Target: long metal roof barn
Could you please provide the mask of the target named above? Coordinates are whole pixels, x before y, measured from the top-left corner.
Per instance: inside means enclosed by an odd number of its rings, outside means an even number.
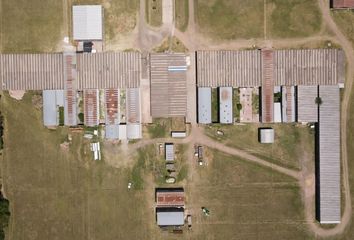
[[[186,58],[185,54],[163,54],[158,53],[154,54],[150,54],[150,63],[151,99],[151,113],[152,117],[181,117],[186,115],[187,101],[186,70],[187,72]]]
[[[218,87],[222,86],[241,87],[252,87],[261,85],[261,73],[262,69],[261,64],[261,56],[259,50],[246,50],[242,51],[197,51],[197,85],[200,87]]]
[[[338,86],[319,86],[319,94],[323,102],[319,106],[319,154],[318,158],[319,164],[319,182],[317,182],[319,188],[319,192],[317,201],[319,210],[318,220],[323,224],[329,224],[340,223],[341,219],[341,191],[340,168],[340,98]]]
[[[84,124],[87,126],[97,126],[99,123],[99,91],[96,89],[92,90],[90,89],[88,90],[84,90]]]
[[[73,40],[102,40],[102,5],[78,5],[72,7],[73,13]]]
[[[105,53],[85,54],[77,54],[77,73],[78,89],[98,89],[121,88],[134,88],[139,87],[140,83],[141,63],[141,54],[137,52],[103,52]]]
[[[0,54],[0,90],[29,90],[62,89],[64,88],[63,54],[55,53],[50,54]]]
[[[273,51],[271,50],[264,50],[260,53],[262,53],[262,69],[263,67],[262,76],[262,85],[261,92],[262,90],[261,99],[262,97],[261,112],[262,122],[266,123],[270,123],[273,122],[274,118],[274,89],[273,66]]]
[[[209,124],[212,122],[211,109],[211,88],[205,87],[207,88],[201,87],[199,87],[198,90],[198,123],[205,124]]]
[[[345,8],[353,9],[354,7],[354,0],[331,0],[331,7],[337,9],[347,9]]]
[[[339,83],[344,83],[345,77],[345,56],[343,50],[339,49],[290,49],[286,50],[267,50],[274,55],[271,60],[272,70],[265,69],[261,55],[264,50],[220,51],[197,51],[197,85],[200,87],[217,87],[221,86],[244,87],[251,87],[260,86],[263,72],[273,71],[272,76],[275,85],[279,86],[306,85],[335,85]]]
[[[344,83],[345,77],[345,60],[344,51],[337,49],[296,49],[291,50],[274,50],[274,81],[276,86],[284,85],[288,86],[293,85],[336,85],[339,83]]]

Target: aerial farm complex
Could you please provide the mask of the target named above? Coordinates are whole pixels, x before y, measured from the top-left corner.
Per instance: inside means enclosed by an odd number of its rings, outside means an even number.
[[[72,6],[72,41],[75,46],[60,53],[22,54],[0,54],[0,90],[35,90],[42,91],[43,103],[43,124],[47,127],[68,126],[72,128],[100,126],[105,139],[116,141],[129,141],[143,138],[143,125],[152,123],[154,118],[182,118],[184,123],[202,126],[216,124],[253,123],[268,124],[299,123],[311,125],[315,130],[316,204],[316,218],[322,224],[338,224],[341,220],[341,210],[340,89],[344,88],[346,65],[344,50],[338,48],[292,49],[255,48],[246,50],[199,50],[189,53],[142,53],[138,51],[104,51],[103,22],[103,8],[99,5]],[[183,225],[192,217],[185,212],[186,203],[184,188],[155,188],[155,202],[156,224],[161,227]],[[277,133],[272,127],[259,128],[259,142],[272,145]],[[166,168],[170,171],[174,171],[175,147],[173,143],[165,143]],[[171,132],[171,137],[184,138],[188,136],[188,128],[182,131]],[[95,154],[95,160],[101,159],[99,145],[92,144],[92,150]],[[214,96],[217,96],[217,119],[212,117]],[[340,4],[347,1],[334,1],[333,8],[340,8]],[[235,96],[239,103],[235,106]]]

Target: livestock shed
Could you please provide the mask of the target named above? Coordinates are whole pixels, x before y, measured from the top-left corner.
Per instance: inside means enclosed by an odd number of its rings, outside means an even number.
[[[141,122],[141,118],[140,111],[141,113],[140,98],[140,92],[139,88],[130,88],[126,89],[126,118],[128,123],[139,123]]]
[[[76,53],[74,52],[66,52],[62,55],[64,55],[64,85],[65,103],[64,110],[65,112],[64,117],[65,125],[70,126],[76,126],[78,121],[77,120],[78,116],[77,115],[77,99],[76,76]]]
[[[44,53],[45,54],[0,54],[0,90],[41,90],[64,89],[64,79],[63,54],[55,53],[48,54]]]
[[[44,90],[43,93],[43,121],[44,125],[50,127],[59,125],[59,116],[60,118],[59,107],[65,108],[64,107],[64,91],[62,90]],[[61,114],[64,114],[64,110],[63,113]]]
[[[184,224],[184,209],[182,208],[156,208],[156,213],[157,225],[162,227],[165,226],[183,226]]]
[[[259,138],[259,142],[262,143],[274,143],[274,129],[270,128],[259,128],[258,130]]]
[[[76,5],[78,6],[73,6],[72,10],[73,18],[73,40],[102,40],[102,35],[103,37],[102,30],[103,25],[102,22],[102,5]]]
[[[219,111],[220,117],[219,115],[220,123],[225,124],[229,124],[233,123],[233,91],[232,87],[220,87],[219,92],[219,107],[220,105]]]
[[[262,122],[265,123],[269,123],[273,122],[274,118],[274,103],[273,105],[274,99],[274,87],[273,64],[273,50],[270,50],[266,49],[268,50],[263,50],[261,51],[262,55],[262,66],[263,70],[262,73],[261,102],[261,114]]]
[[[198,87],[218,87],[222,86],[243,87],[250,87],[261,86],[265,77],[278,86],[313,85],[336,85],[340,83],[344,83],[345,77],[345,55],[343,50],[339,49],[287,49],[281,50],[266,49],[262,50],[224,51],[197,51],[197,83]]]
[[[319,106],[319,126],[318,137],[319,151],[317,155],[317,175],[316,188],[317,218],[321,224],[331,224],[340,223],[341,219],[341,202],[340,155],[340,95],[338,86],[319,86],[319,95],[323,101]]]
[[[330,2],[331,8],[336,9],[354,9],[354,0],[330,0]]]
[[[274,50],[274,84],[280,86],[311,85],[336,85],[340,83],[344,83],[345,77],[345,56],[343,50],[339,49],[289,49],[285,50]]]
[[[298,107],[297,114],[298,114],[297,119],[298,122],[317,122],[318,120],[318,106],[316,103],[316,99],[318,96],[318,86],[298,86],[297,89],[297,109]]]
[[[296,120],[296,110],[295,91],[295,87],[293,86],[282,86],[282,118],[283,122],[295,122]]]
[[[156,194],[156,203],[157,207],[184,207],[185,203],[185,198],[184,189],[182,188],[157,188],[155,192]]]
[[[106,119],[105,121],[106,125],[113,125],[118,124],[120,123],[119,114],[119,108],[118,110],[119,104],[118,106],[119,100],[119,90],[117,89],[106,89],[105,92],[105,107],[106,113],[105,115]]]
[[[151,113],[152,117],[182,117],[186,116],[187,100],[187,88],[186,79],[187,63],[185,54],[176,53],[174,54],[156,53],[154,54],[150,54],[150,71],[151,93]]]
[[[165,160],[168,161],[174,161],[175,159],[174,144],[172,143],[166,143],[165,146]]]
[[[261,63],[261,56],[259,50],[245,50],[241,51],[221,50],[216,51],[197,51],[197,83],[198,87],[214,87],[227,86],[236,88],[237,87],[253,87],[261,85],[262,68]]]
[[[99,91],[96,89],[92,90],[84,90],[84,124],[87,126],[95,126],[99,125]]]
[[[106,89],[136,88],[140,86],[141,60],[141,54],[138,52],[101,52],[103,53],[87,54],[77,54],[77,81],[78,89]]]
[[[208,124],[212,123],[211,108],[211,88],[209,87],[199,87],[198,90],[198,123],[204,124]]]

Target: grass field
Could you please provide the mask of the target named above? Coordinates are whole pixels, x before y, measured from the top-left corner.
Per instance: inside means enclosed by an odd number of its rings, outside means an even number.
[[[58,43],[62,38],[63,9],[63,5],[62,1],[52,0],[43,1],[39,0],[33,0],[29,1],[23,0],[2,0],[0,3],[0,35],[0,50],[5,53],[10,52],[48,52],[55,51]]]
[[[264,168],[218,152],[214,152],[214,157],[211,163],[207,167],[199,168],[191,184],[188,197],[189,203],[192,204],[192,209],[196,223],[193,227],[193,233],[196,237],[190,239],[309,239],[310,235],[307,235],[307,227],[304,221],[302,204],[298,186],[295,180],[266,168]],[[207,207],[211,213],[209,217],[203,216],[200,209],[202,207]]]
[[[206,34],[215,39],[246,39],[263,37],[264,29],[264,0],[254,0],[250,1],[238,0],[231,1],[227,0],[195,0],[196,20],[202,33]]]
[[[223,142],[227,145],[242,149],[253,154],[261,157],[269,161],[288,167],[295,169],[300,169],[300,159],[303,157],[314,159],[314,133],[307,127],[289,124],[277,124],[271,125],[275,130],[275,144],[262,144],[258,142],[258,124],[232,125],[221,125],[217,124],[205,128],[207,135],[215,139],[217,139]],[[218,128],[224,132],[224,136],[220,136],[215,133]]]
[[[114,169],[103,162],[94,162],[81,134],[73,134],[73,141],[68,151],[62,150],[59,145],[67,136],[67,128],[60,128],[56,131],[45,129],[42,124],[41,110],[32,107],[31,94],[26,94],[23,101],[12,100],[6,93],[1,99],[1,105],[5,120],[5,141],[4,158],[2,162],[5,189],[10,202],[11,217],[8,235],[8,239],[116,239],[151,239],[149,227],[153,226],[143,218],[153,218],[152,213],[146,205],[143,191],[139,190],[127,191],[127,184],[131,176],[131,169]],[[136,231],[136,226],[139,226],[140,231]]]
[[[104,8],[104,28],[105,40],[110,40],[114,39],[117,35],[124,34],[132,31],[135,27],[137,22],[136,17],[138,11],[139,5],[139,0],[73,0],[73,4],[101,4]]]
[[[154,188],[159,185],[159,180],[154,177],[157,158],[162,161],[163,156],[157,156],[156,145],[147,146],[146,149],[138,151],[135,160],[131,159],[132,167],[112,168],[106,160],[94,162],[88,148],[88,144],[82,137],[82,133],[72,133],[72,142],[68,151],[62,150],[59,145],[67,138],[68,128],[49,130],[42,126],[41,110],[32,106],[32,94],[27,93],[22,101],[13,100],[6,94],[0,99],[5,121],[5,149],[2,163],[5,189],[10,202],[11,216],[9,230],[7,234],[8,239],[75,239],[176,239],[156,227],[153,208],[154,196]],[[208,166],[190,170],[191,165],[186,163],[186,145],[180,145],[176,147],[180,183],[174,186],[185,186],[188,211],[193,214],[193,230],[184,232],[178,239],[232,239],[236,236],[240,238],[255,239],[265,236],[269,239],[307,239],[298,187],[295,180],[262,167],[248,163],[239,159],[211,151],[214,158],[208,160]],[[206,219],[199,210],[202,206],[208,207],[212,215]],[[127,190],[128,182],[133,182],[133,189]],[[184,180],[193,176],[193,182]]]
[[[301,37],[305,37],[316,34],[320,31],[322,22],[321,14],[316,0],[267,0],[267,32],[268,38],[284,38]]]
[[[187,29],[188,25],[189,17],[189,9],[188,0],[179,0],[175,1],[175,26],[180,30],[183,32]]]
[[[156,27],[158,27],[162,25],[162,0],[145,0],[146,2],[146,20],[149,25]]]

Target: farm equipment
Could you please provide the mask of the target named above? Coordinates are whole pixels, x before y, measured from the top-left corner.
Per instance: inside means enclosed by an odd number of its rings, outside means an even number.
[[[201,208],[203,213],[204,213],[205,216],[209,216],[210,215],[210,211],[205,207],[203,207]]]

